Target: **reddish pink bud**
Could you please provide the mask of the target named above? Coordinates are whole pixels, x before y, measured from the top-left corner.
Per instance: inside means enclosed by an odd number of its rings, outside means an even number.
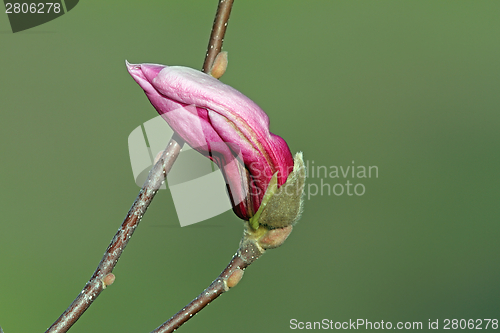
[[[242,219],[249,220],[259,208],[272,176],[277,173],[277,187],[283,185],[293,168],[294,162],[286,142],[280,137],[269,132],[269,120],[266,114],[252,101],[237,90],[202,72],[186,67],[145,64],[134,65],[127,63],[128,71],[143,89],[152,104],[177,134],[181,136],[189,145],[215,162],[222,171],[227,182],[234,211]],[[234,156],[241,156],[241,160],[237,160]]]

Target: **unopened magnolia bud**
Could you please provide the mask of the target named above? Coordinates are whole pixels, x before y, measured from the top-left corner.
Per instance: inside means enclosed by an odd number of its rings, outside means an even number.
[[[266,196],[268,192],[273,193],[268,199],[258,217],[259,224],[268,226],[272,228],[281,228],[292,225],[299,219],[303,209],[303,198],[305,179],[306,176],[302,152],[295,154],[293,171],[289,174],[286,182],[278,189],[276,183],[272,179],[266,192]]]
[[[226,51],[222,51],[217,55],[211,68],[208,74],[209,74],[215,78],[218,79],[225,73],[228,63],[228,54]]]

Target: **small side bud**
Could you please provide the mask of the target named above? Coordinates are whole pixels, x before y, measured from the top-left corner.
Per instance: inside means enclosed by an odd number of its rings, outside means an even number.
[[[230,275],[226,282],[226,284],[228,288],[232,288],[237,285],[242,278],[244,273],[244,271],[243,270],[238,268]]]
[[[293,227],[291,225],[286,227],[273,229],[268,231],[264,236],[260,238],[258,242],[260,246],[264,249],[271,249],[276,248],[282,245],[288,237],[292,231]]]
[[[158,152],[154,159],[153,165],[155,165],[157,163],[164,151],[162,150]]]
[[[226,51],[222,51],[217,55],[211,68],[208,74],[212,76],[217,79],[218,79],[225,73],[228,63],[228,54]]]
[[[110,273],[108,274],[102,278],[103,287],[104,289],[108,286],[114,283],[115,279],[115,275],[112,273]]]

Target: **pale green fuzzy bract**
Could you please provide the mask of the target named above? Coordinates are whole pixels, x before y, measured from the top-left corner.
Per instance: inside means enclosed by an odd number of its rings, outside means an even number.
[[[276,173],[272,178],[267,189],[260,207],[256,214],[250,220],[250,224],[255,230],[259,225],[264,225],[273,228],[283,228],[294,224],[299,220],[303,209],[303,204],[304,188],[306,175],[302,152],[295,154],[293,171],[289,174],[286,182],[281,187],[277,188]]]

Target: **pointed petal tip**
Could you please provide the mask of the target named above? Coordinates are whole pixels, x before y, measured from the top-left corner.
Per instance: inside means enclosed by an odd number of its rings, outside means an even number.
[[[142,68],[140,64],[132,64],[130,63],[126,60],[125,59],[127,69],[130,73],[131,70],[138,69]]]

